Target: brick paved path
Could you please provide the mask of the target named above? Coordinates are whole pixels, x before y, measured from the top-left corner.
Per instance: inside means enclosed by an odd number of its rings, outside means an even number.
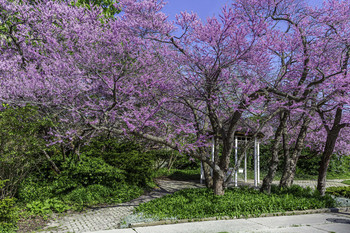
[[[71,214],[63,217],[57,217],[57,219],[52,221],[40,232],[45,233],[77,233],[93,231],[114,229],[119,228],[121,219],[132,213],[135,206],[139,205],[141,203],[155,199],[182,189],[188,188],[205,187],[199,183],[184,181],[162,180],[158,180],[159,188],[154,190],[148,194],[140,196],[139,198],[129,202],[116,205],[112,207],[94,208],[82,213]],[[317,185],[317,180],[295,180],[294,183],[304,187],[309,186],[313,188]],[[332,186],[347,186],[341,183],[342,180],[329,180],[327,183],[327,187]],[[253,180],[247,180],[249,185],[253,185]],[[239,182],[240,185],[243,182]]]
[[[204,186],[194,182],[167,180],[158,180],[159,188],[154,190],[147,195],[143,195],[132,201],[125,203],[119,204],[113,207],[109,207],[90,209],[86,212],[73,214],[62,217],[57,217],[57,220],[52,220],[44,229],[43,233],[76,233],[103,230],[114,229],[119,228],[120,220],[133,212],[134,207],[139,205],[141,203],[173,193],[181,189],[189,188],[204,187]]]

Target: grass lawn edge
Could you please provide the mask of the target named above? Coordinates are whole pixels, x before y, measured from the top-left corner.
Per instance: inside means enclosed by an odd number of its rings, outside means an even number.
[[[249,218],[266,217],[282,216],[301,215],[306,214],[327,213],[349,212],[350,212],[350,207],[333,207],[331,208],[314,209],[306,210],[302,210],[290,211],[282,212],[270,213],[262,214],[258,216],[254,215],[250,215],[247,217],[241,217],[245,219]],[[182,223],[198,222],[203,221],[227,220],[239,219],[236,217],[222,216],[224,217],[210,217],[204,218],[182,219],[174,220],[172,219],[155,221],[153,222],[145,222],[135,223],[129,224],[129,228],[143,227],[161,225],[173,224]]]

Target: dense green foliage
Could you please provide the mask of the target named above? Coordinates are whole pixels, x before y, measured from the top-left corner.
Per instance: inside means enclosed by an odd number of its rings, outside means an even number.
[[[152,186],[152,178],[154,171],[154,167],[155,157],[154,153],[149,151],[145,151],[141,146],[132,142],[119,142],[118,140],[114,139],[97,138],[88,146],[82,149],[82,153],[90,157],[98,157],[102,159],[109,165],[124,171],[126,176],[125,179],[128,183],[136,184],[143,187]]]
[[[0,198],[0,232],[10,232],[15,229],[18,219],[18,214],[17,209],[15,206],[15,200],[12,198]],[[4,188],[6,181],[4,180],[0,180],[0,191]]]
[[[40,171],[27,178],[21,185],[18,192],[18,197],[19,201],[26,204],[26,208],[34,214],[39,214],[44,215],[53,212],[62,212],[68,209],[73,209],[80,210],[86,206],[109,203],[119,203],[128,201],[137,197],[143,193],[143,188],[135,184],[126,181],[125,171],[116,168],[106,163],[102,158],[82,156],[80,161],[75,163],[69,160],[58,165],[62,171],[60,174],[50,173],[50,169],[43,166]]]
[[[301,153],[301,155],[297,163],[296,173],[295,179],[315,179],[318,174],[319,165],[321,160],[321,155],[316,153],[308,148],[305,148]],[[350,156],[341,156],[333,155],[328,168],[327,177],[329,179],[346,178],[350,178]],[[268,171],[269,165],[269,160],[272,155],[271,143],[267,143],[265,144],[261,144],[260,149],[260,161],[261,173],[264,174]],[[284,166],[284,160],[282,156],[280,157],[277,173],[277,176],[280,176],[283,170]],[[252,155],[248,161],[248,168],[252,170],[254,162],[252,157]]]
[[[66,142],[47,147],[47,143],[52,135],[48,134],[50,128],[60,126],[49,118],[43,118],[36,107],[29,106],[13,108],[5,104],[0,112],[0,179],[7,179],[0,191],[0,232],[10,232],[15,229],[19,210],[26,210],[26,215],[36,215],[47,216],[54,212],[60,213],[69,210],[81,210],[85,207],[89,206],[111,204],[126,202],[140,196],[147,189],[154,187],[153,178],[161,176],[176,180],[199,180],[200,173],[199,162],[190,160],[187,156],[165,148],[150,150],[147,146],[107,135],[97,137],[87,144],[82,141],[75,141],[69,142],[81,150],[73,150]],[[248,189],[230,189],[224,197],[215,197],[209,190],[186,191],[175,194],[172,198],[161,200],[152,207],[142,207],[147,209],[146,213],[155,214],[161,217],[174,216],[181,218],[188,217],[255,215],[268,212],[283,211],[295,209],[316,208],[329,205],[330,200],[324,200],[317,204],[310,192],[295,189],[281,190],[274,189],[274,193],[271,197]],[[311,159],[299,160],[297,173],[303,175],[307,174],[314,175],[319,161],[319,157],[310,157]],[[346,167],[350,161],[349,157],[334,157],[330,166],[331,174],[346,174]],[[262,147],[261,168],[267,167],[269,154],[269,146]],[[250,158],[247,163],[249,168],[253,162]],[[58,171],[53,168],[53,164],[57,165]],[[45,155],[44,150],[49,156],[49,160]],[[273,202],[267,203],[272,198]]]
[[[322,208],[334,206],[335,202],[330,196],[322,197],[315,191],[308,189],[304,189],[298,186],[293,186],[288,189],[281,189],[274,187],[270,195],[258,191],[251,188],[234,188],[226,190],[225,196],[215,196],[212,190],[206,189],[192,189],[182,190],[170,195],[141,204],[135,211],[141,212],[147,216],[159,218],[176,218],[178,219],[223,216],[238,217],[251,215],[256,216],[265,213],[283,212],[288,211],[312,209]]]
[[[336,196],[347,197],[345,198],[350,198],[350,186],[344,186],[340,187],[330,187],[326,189],[326,193],[329,194]]]
[[[346,180],[342,181],[342,183],[349,185],[350,185],[350,180]]]
[[[42,155],[42,151],[46,148],[46,142],[43,137],[46,133],[49,127],[53,126],[53,123],[48,119],[44,118],[40,115],[35,107],[29,106],[14,108],[4,104],[3,108],[0,112],[0,179],[7,179],[8,181],[5,185],[4,190],[7,190],[0,197],[9,196],[11,197],[15,195],[18,185],[44,158]]]
[[[199,181],[200,177],[200,168],[194,169],[184,169],[186,170],[178,169],[172,169],[168,170],[167,168],[163,168],[156,171],[156,176],[159,177],[167,177],[173,180],[191,181],[196,180],[194,181]]]

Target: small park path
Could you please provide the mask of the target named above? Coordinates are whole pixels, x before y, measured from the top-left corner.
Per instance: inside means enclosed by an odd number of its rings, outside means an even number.
[[[148,193],[143,195],[138,198],[126,203],[118,204],[114,206],[90,208],[85,211],[85,212],[69,214],[62,216],[56,215],[44,228],[40,233],[78,233],[95,231],[116,229],[120,227],[120,220],[131,214],[136,206],[140,204],[165,195],[170,194],[182,189],[205,187],[203,185],[193,181],[178,181],[166,179],[161,179],[157,181],[159,187]],[[312,188],[316,187],[318,181],[312,180],[295,180],[294,183],[304,187],[308,186]],[[327,180],[327,187],[334,186],[347,186],[341,183],[342,180]],[[253,180],[249,180],[246,184],[251,185],[253,184]],[[240,181],[239,184],[243,184]]]
[[[170,194],[182,189],[204,187],[204,186],[196,182],[182,181],[177,181],[165,179],[157,180],[157,182],[159,187],[155,189],[151,192],[143,195],[129,202],[118,204],[114,206],[91,208],[84,212],[71,214],[64,216],[56,216],[53,221],[52,219],[48,224],[41,232],[44,233],[77,233],[93,231],[115,229],[119,228],[121,219],[132,213],[134,208],[140,204],[165,195]]]

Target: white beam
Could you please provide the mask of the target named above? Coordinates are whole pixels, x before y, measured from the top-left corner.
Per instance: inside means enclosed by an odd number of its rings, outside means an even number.
[[[213,137],[212,140],[212,150],[211,159],[214,163],[215,148],[215,137]],[[213,170],[211,167],[211,175],[213,178]]]
[[[245,147],[244,162],[244,182],[247,182],[247,147],[246,149],[247,145],[247,137],[245,137]]]
[[[254,141],[254,186],[256,187],[258,186],[257,179],[257,141],[255,136]]]
[[[237,171],[239,168],[236,166],[238,161],[238,139],[239,138],[235,137],[235,167],[237,167],[237,169],[236,168],[234,176],[235,182],[234,180],[235,186],[236,187],[237,187],[238,177],[237,178],[238,173]]]
[[[204,175],[203,162],[201,162],[201,166],[200,179],[200,184],[202,184],[204,179]]]
[[[260,184],[260,144],[258,140],[257,145],[257,183]]]

